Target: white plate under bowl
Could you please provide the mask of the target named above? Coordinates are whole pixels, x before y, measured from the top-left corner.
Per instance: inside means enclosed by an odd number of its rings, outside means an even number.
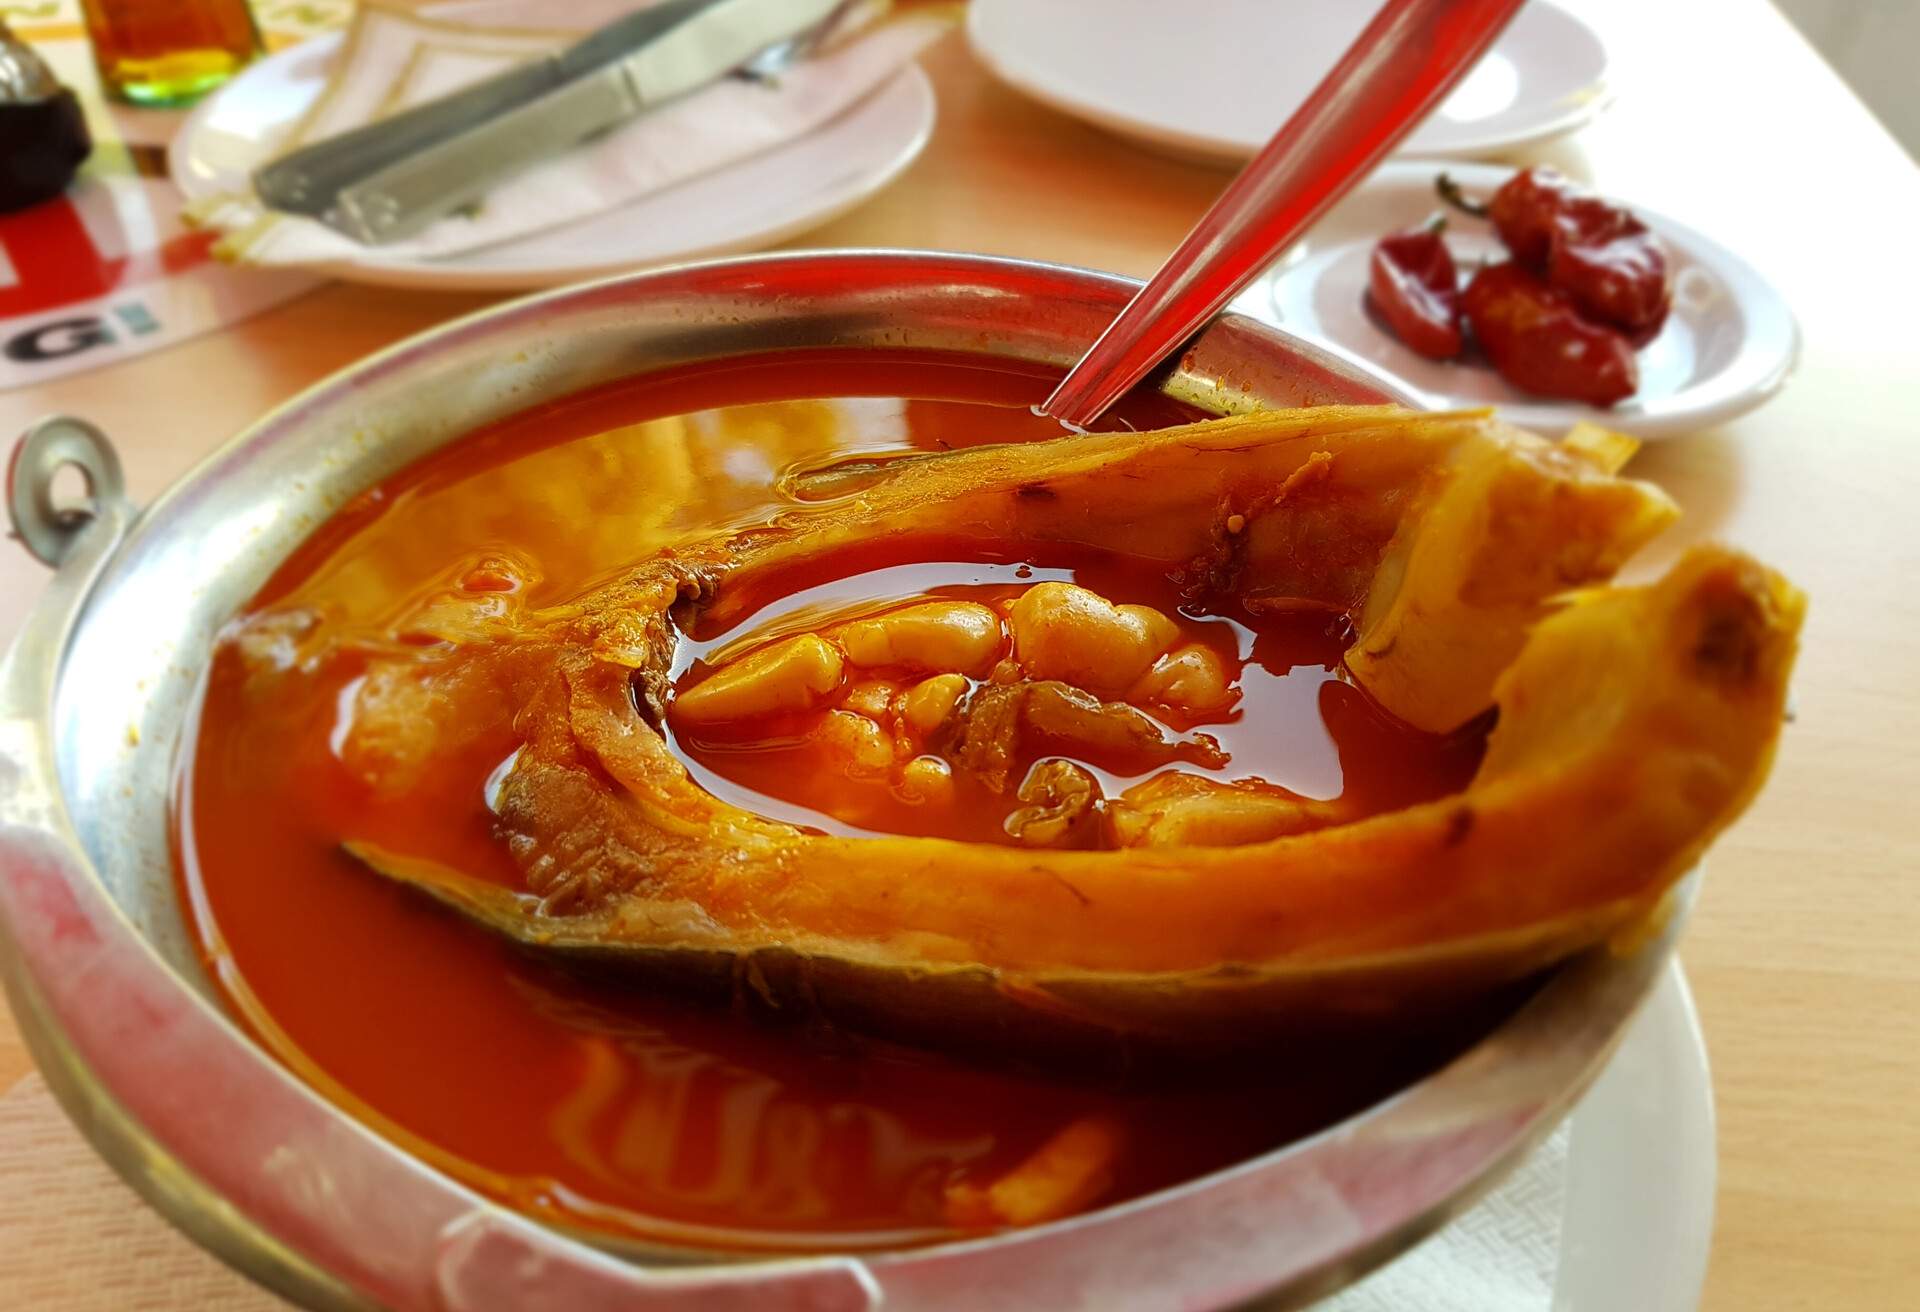
[[[375,247],[353,260],[318,266],[318,271],[361,283],[452,290],[518,290],[549,286],[692,258],[756,249],[804,232],[851,209],[883,188],[916,158],[928,140],[935,117],[934,89],[917,66],[908,66],[844,114],[797,140],[604,213],[504,243],[436,260],[383,257]],[[341,38],[335,35],[308,41],[258,62],[198,106],[171,142],[170,174],[188,198],[244,190],[251,170],[272,155],[286,132],[319,93]]]
[[[1573,1113],[1568,1151],[1566,1201],[1552,1312],[1695,1312],[1704,1280],[1713,1226],[1717,1163],[1714,1109],[1707,1054],[1683,972],[1675,961],[1631,1027],[1612,1061]]]
[[[1370,251],[1382,235],[1417,224],[1441,206],[1433,187],[1440,163],[1394,162],[1384,166],[1318,222],[1306,237],[1235,301],[1232,308],[1319,341],[1398,377],[1435,408],[1495,405],[1511,421],[1553,436],[1584,418],[1646,438],[1674,436],[1719,424],[1762,403],[1782,387],[1798,356],[1799,332],[1791,311],[1771,285],[1747,262],[1697,231],[1622,197],[1636,215],[1667,242],[1674,259],[1676,290],[1673,312],[1658,336],[1639,351],[1640,390],[1609,410],[1530,396],[1510,386],[1475,352],[1455,361],[1433,362],[1404,347],[1364,306]],[[1463,274],[1485,257],[1504,258],[1504,250],[1488,223],[1454,213],[1445,237]],[[1508,167],[1456,163],[1443,167],[1470,193],[1488,195],[1513,173]]]
[[[1695,1312],[1706,1269],[1712,1230],[1717,1169],[1713,1101],[1706,1053],[1681,966],[1671,961],[1600,1077],[1570,1114],[1560,1160],[1523,1164],[1515,1174],[1560,1202],[1557,1250],[1544,1251],[1546,1215],[1541,1194],[1514,1193],[1512,1183],[1495,1186],[1496,1199],[1454,1221],[1470,1238],[1444,1230],[1412,1252],[1314,1307],[1314,1312],[1382,1312],[1404,1308],[1432,1312]]]
[[[1212,0],[1182,5],[1159,0],[971,0],[966,28],[976,56],[1003,81],[1048,105],[1161,151],[1218,164],[1237,164],[1254,154],[1298,107],[1369,21],[1376,6],[1347,0]],[[1521,9],[1491,50],[1446,101],[1402,143],[1401,155],[1474,157],[1498,152],[1565,133],[1585,123],[1606,105],[1607,49],[1590,25],[1549,0],[1535,0]]]

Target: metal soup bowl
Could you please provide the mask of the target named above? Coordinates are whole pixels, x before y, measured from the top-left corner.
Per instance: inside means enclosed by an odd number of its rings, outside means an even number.
[[[722,357],[810,347],[931,349],[1068,366],[1138,287],[1130,279],[1049,265],[942,253],[826,252],[721,261],[601,282],[505,304],[410,339],[323,381],[227,443],[144,511],[126,502],[111,446],[84,422],[50,419],[24,437],[9,468],[9,503],[18,536],[58,571],[0,670],[0,962],[13,1012],[49,1085],[93,1145],[154,1207],[227,1262],[297,1302],[320,1308],[812,1309],[1157,1308],[1265,1301],[1294,1307],[1348,1283],[1458,1214],[1549,1131],[1598,1071],[1667,959],[1680,917],[1630,956],[1594,952],[1564,965],[1500,1028],[1431,1077],[1315,1136],[1161,1193],[1040,1227],[920,1249],[796,1258],[598,1248],[504,1208],[430,1168],[306,1087],[229,1018],[189,939],[171,870],[167,811],[178,751],[216,633],[297,545],[349,498],[476,429],[527,407],[614,380]],[[1407,398],[1351,361],[1232,315],[1212,324],[1168,371],[1164,390],[1209,412]],[[92,488],[87,511],[55,511],[49,485],[61,465],[78,465]]]

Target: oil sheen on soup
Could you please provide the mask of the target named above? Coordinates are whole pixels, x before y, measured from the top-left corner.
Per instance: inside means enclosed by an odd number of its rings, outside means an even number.
[[[519,414],[392,478],[345,507],[287,562],[248,610],[321,621],[335,640],[292,679],[254,681],[233,642],[217,650],[175,808],[180,880],[203,954],[234,1010],[271,1051],[339,1104],[445,1171],[522,1210],[575,1226],[669,1242],[748,1248],[852,1248],[934,1241],[964,1225],[951,1200],[1013,1169],[1072,1124],[1111,1126],[1118,1148],[1094,1205],[1140,1195],[1269,1150],[1342,1118],[1430,1069],[1471,1037],[1470,1029],[1390,1045],[1247,1054],[1228,1068],[1046,1071],[761,1020],[545,965],[358,865],[339,848],[347,832],[512,882],[516,875],[493,836],[487,785],[516,749],[509,730],[482,738],[403,807],[380,801],[336,756],[365,652],[420,638],[395,627],[426,598],[510,555],[538,606],[571,599],[660,547],[780,513],[782,475],[839,458],[1051,437],[1059,430],[1028,411],[1053,381],[1043,370],[952,357],[814,352],[700,367],[615,386]],[[682,642],[680,698],[807,616],[854,617],[911,605],[966,605],[1009,616],[1034,587],[1082,588],[1115,606],[1149,608],[1171,627],[1167,644],[1234,692],[1164,699],[1154,712],[1169,730],[1213,746],[1179,767],[1230,779],[1257,777],[1361,815],[1458,789],[1477,765],[1483,735],[1428,736],[1389,719],[1340,673],[1344,619],[1327,614],[1201,613],[1138,561],[1090,552],[1033,556],[1012,545],[995,560],[959,556],[871,566],[852,552],[833,578],[760,599],[730,632]],[[858,740],[926,680],[882,668],[846,694],[844,733],[766,715],[672,717],[673,746],[705,788],[757,812],[830,832],[932,834],[978,842],[1018,842],[1020,801],[929,765],[862,768]],[[1167,767],[1121,746],[1075,760],[1111,795]],[[1161,397],[1127,403],[1112,421],[1146,428],[1198,417]]]

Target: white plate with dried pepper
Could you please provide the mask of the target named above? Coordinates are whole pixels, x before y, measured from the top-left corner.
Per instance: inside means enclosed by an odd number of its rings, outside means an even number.
[[[1631,201],[1622,202],[1547,170],[1468,164],[1398,163],[1386,165],[1316,225],[1234,308],[1280,324],[1397,375],[1437,408],[1495,404],[1516,423],[1552,432],[1586,419],[1650,439],[1709,428],[1759,405],[1782,387],[1798,356],[1799,330],[1784,300],[1750,264],[1696,230]]]

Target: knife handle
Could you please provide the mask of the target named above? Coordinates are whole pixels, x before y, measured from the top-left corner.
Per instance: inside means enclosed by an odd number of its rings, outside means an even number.
[[[721,0],[660,0],[603,26],[564,49],[509,68],[461,89],[291,152],[253,173],[255,191],[273,208],[318,217],[335,208],[338,194],[385,168],[485,120],[532,101],[576,77],[646,48],[652,41],[714,8]]]
[[[625,121],[641,109],[645,101],[621,62],[559,86],[530,103],[494,117],[394,163],[340,191],[329,221],[367,245],[380,245],[413,235],[440,217],[481,196],[500,181],[525,168],[566,151],[592,135]]]
[[[528,61],[455,92],[290,152],[253,172],[255,192],[272,208],[319,217],[334,204],[337,194],[357,181],[455,133],[466,123],[481,121],[541,95],[563,79],[560,56],[550,55]]]

